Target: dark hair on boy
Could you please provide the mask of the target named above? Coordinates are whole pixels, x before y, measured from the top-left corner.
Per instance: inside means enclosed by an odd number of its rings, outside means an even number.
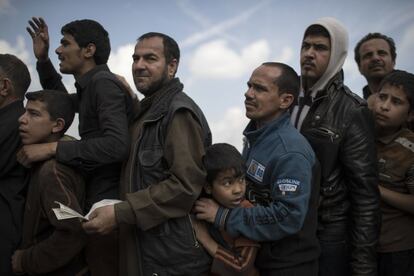
[[[179,64],[180,56],[180,51],[179,47],[177,43],[174,39],[167,35],[162,33],[154,32],[149,32],[140,36],[136,41],[140,41],[144,39],[148,39],[154,37],[160,37],[163,41],[164,51],[164,55],[167,63],[171,62],[174,59],[178,60],[177,61],[177,65]]]
[[[63,26],[61,30],[62,35],[69,34],[73,36],[77,44],[82,48],[86,47],[90,42],[96,46],[96,50],[94,56],[94,60],[97,66],[98,65],[107,63],[110,53],[111,48],[110,43],[108,32],[104,29],[102,25],[95,21],[87,19],[81,20],[76,20],[69,23]]]
[[[207,172],[207,176],[206,178],[207,182],[211,184],[216,178],[218,174],[224,170],[230,169],[234,169],[235,173],[235,177],[239,177],[245,175],[245,165],[241,155],[237,149],[233,146],[225,143],[216,143],[207,148],[205,154],[203,158],[203,163],[205,168]]]
[[[360,40],[356,45],[354,49],[354,58],[358,65],[360,65],[361,56],[360,55],[359,51],[362,44],[372,39],[381,39],[385,40],[388,44],[390,49],[390,53],[393,61],[395,62],[397,54],[396,53],[396,46],[394,41],[392,38],[377,32],[373,33],[369,33]]]
[[[414,74],[401,70],[395,70],[389,74],[381,81],[380,86],[380,91],[385,84],[401,88],[404,92],[409,102],[410,106],[410,110],[413,111],[414,109]]]
[[[45,107],[50,116],[52,120],[56,120],[61,117],[65,123],[63,130],[59,133],[62,137],[70,126],[74,118],[75,112],[75,108],[69,94],[61,91],[51,90],[39,90],[41,91],[30,92],[26,94],[27,100],[32,101],[39,101],[45,103]]]
[[[315,24],[310,26],[306,29],[306,30],[304,34],[304,38],[308,36],[322,36],[328,38],[330,38],[330,35],[326,28],[325,28],[321,25]]]
[[[27,67],[20,59],[13,55],[9,54],[0,54],[0,77],[5,77],[10,79],[14,88],[14,95],[20,99],[23,99],[26,92],[31,83],[31,79],[29,71]]]
[[[293,68],[283,63],[275,62],[266,62],[261,65],[279,68],[282,71],[279,77],[278,77],[273,80],[274,84],[278,86],[279,91],[279,95],[286,93],[292,94],[294,97],[294,102],[295,102],[299,94],[300,88],[300,78],[296,72]]]

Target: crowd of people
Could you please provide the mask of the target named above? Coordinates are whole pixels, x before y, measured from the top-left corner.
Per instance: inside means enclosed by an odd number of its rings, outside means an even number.
[[[111,48],[108,33],[100,23],[88,19],[72,21],[62,27],[60,45],[55,51],[59,61],[59,74],[50,60],[48,26],[43,18],[32,17],[26,30],[32,38],[37,71],[43,91],[27,92],[31,79],[27,66],[17,57],[6,53],[0,54],[0,211],[3,223],[0,232],[0,275],[90,275],[95,276],[154,275],[372,276],[414,276],[414,134],[410,128],[414,121],[414,74],[394,69],[397,54],[394,39],[377,32],[366,34],[355,47],[355,60],[361,73],[368,80],[361,99],[344,84],[343,66],[348,53],[348,31],[336,18],[320,18],[305,28],[300,53],[300,76],[288,64],[266,61],[252,71],[245,94],[245,115],[250,120],[244,131],[243,153],[227,143],[212,144],[212,134],[202,110],[183,90],[183,85],[176,74],[180,59],[180,49],[175,40],[166,34],[154,32],[143,34],[137,40],[132,58],[132,71],[135,87],[145,97],[139,100],[123,77],[112,73],[107,65]],[[105,199],[119,199],[92,211],[88,220],[58,217],[55,211],[62,204],[80,213],[87,213],[93,204]],[[79,141],[64,134],[73,121],[75,111],[79,114]],[[76,94],[69,94],[62,82],[60,73],[74,75]]]

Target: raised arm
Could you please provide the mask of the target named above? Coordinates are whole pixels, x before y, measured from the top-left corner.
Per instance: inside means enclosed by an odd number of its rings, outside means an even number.
[[[32,39],[33,45],[33,51],[35,56],[37,60],[37,70],[39,74],[39,78],[42,86],[45,89],[53,89],[67,92],[61,80],[61,76],[55,69],[50,61],[48,52],[50,44],[49,39],[48,27],[45,21],[42,17],[32,17],[32,19],[28,21],[29,25],[26,29]]]
[[[48,27],[46,23],[42,17],[32,17],[32,19],[28,21],[29,25],[26,29],[31,37],[33,42],[33,51],[35,56],[38,61],[43,62],[47,61],[49,58],[48,52],[50,43],[49,42],[49,38]]]

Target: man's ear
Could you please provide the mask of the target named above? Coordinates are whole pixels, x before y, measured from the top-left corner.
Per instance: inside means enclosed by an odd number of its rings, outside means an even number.
[[[0,87],[0,96],[1,96],[5,98],[9,97],[12,93],[12,84],[10,79],[9,78],[5,78],[1,80]]]
[[[93,58],[93,57],[96,51],[96,45],[92,43],[89,43],[86,47],[82,48],[84,49],[84,54],[85,58],[91,59],[90,58],[94,59]]]
[[[58,118],[55,122],[55,123],[52,129],[52,134],[56,134],[60,132],[64,129],[65,125],[65,120],[62,118]]]
[[[282,93],[284,94],[280,95],[280,108],[282,109],[286,109],[286,111],[290,107],[294,100],[294,96],[292,94],[288,93]]]
[[[174,77],[177,71],[178,66],[178,62],[175,58],[171,60],[168,64],[168,73],[167,71],[169,79],[175,78]]]

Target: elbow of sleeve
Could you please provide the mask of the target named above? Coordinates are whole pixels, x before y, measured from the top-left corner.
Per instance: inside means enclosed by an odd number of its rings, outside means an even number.
[[[129,139],[114,139],[111,144],[110,147],[111,151],[110,155],[113,160],[113,162],[122,162],[126,160],[128,158],[130,147]]]
[[[292,235],[298,233],[303,227],[307,211],[298,211],[293,214],[292,215],[287,224],[289,227],[286,228],[286,231],[288,235]]]

